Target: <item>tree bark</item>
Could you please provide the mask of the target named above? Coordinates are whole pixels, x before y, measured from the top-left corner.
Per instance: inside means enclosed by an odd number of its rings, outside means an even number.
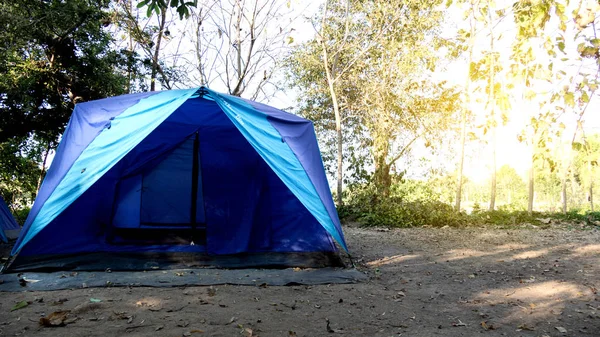
[[[534,151],[532,151],[531,164],[529,171],[528,184],[528,215],[532,215],[533,210],[534,192]]]
[[[334,110],[336,129],[337,151],[337,201],[338,205],[343,205],[343,200],[342,196],[343,188],[343,139],[341,119],[341,115],[339,110],[339,106],[335,90],[332,76],[329,67],[327,59],[327,52],[323,44],[323,55],[325,64],[326,74],[328,84],[330,93],[332,100]]]
[[[470,108],[470,85],[471,81],[470,76],[466,76],[465,93],[465,106],[461,115],[461,128],[460,153],[457,183],[455,206],[455,210],[459,213],[461,209],[462,193],[463,182],[464,160],[466,137],[467,114]],[[468,48],[468,61],[469,67],[472,62],[473,56],[473,52],[475,29],[473,17],[474,15],[474,10],[473,3],[471,3],[470,13],[469,17],[470,23],[470,32]]]
[[[130,61],[132,57],[133,53],[133,39],[131,25],[127,25],[128,29],[129,38],[128,45],[128,50],[130,54],[128,55],[127,68],[128,78],[128,82],[126,88],[126,92],[128,95],[131,91],[131,87],[133,79],[133,72],[132,65]],[[127,0],[128,1],[124,5],[128,7],[128,10],[131,14],[133,11],[133,0]]]
[[[46,148],[46,150],[44,154],[42,165],[42,167],[38,180],[37,184],[36,193],[37,195],[37,191],[39,191],[42,182],[45,176],[46,170],[46,165],[48,156],[51,149],[51,146],[49,142]]]
[[[339,105],[334,85],[334,76],[330,68],[327,47],[324,36],[325,19],[327,12],[327,1],[324,7],[322,22],[321,41],[322,53],[327,82],[334,110],[336,130],[337,152],[337,205],[343,205],[343,137],[341,119],[341,114],[339,109]]]
[[[490,116],[492,120],[491,131],[492,161],[492,168],[491,185],[489,211],[495,210],[496,188],[497,183],[496,178],[496,127],[495,104],[495,71],[494,48],[493,21],[492,23],[492,11],[490,7],[491,1],[488,1],[488,13],[490,32],[490,59],[489,82],[489,99],[488,103],[490,106]]]
[[[588,168],[590,173],[589,192],[588,190],[589,195],[589,199],[590,207],[591,212],[594,212],[593,192],[593,167],[591,161],[588,161]]]
[[[496,175],[497,171],[496,166],[496,129],[493,125],[492,134],[492,169],[490,199],[489,210],[492,211],[495,209],[496,192],[497,182]]]
[[[388,162],[389,148],[389,141],[390,137],[387,133],[385,127],[381,128],[374,127],[371,132],[373,139],[372,151],[374,160],[375,171],[374,169],[373,181],[376,189],[377,197],[385,198],[389,197],[391,184],[390,167],[394,161]]]
[[[386,156],[380,155],[375,158],[375,164],[374,181],[376,188],[377,196],[385,199],[385,198],[389,197],[391,184],[390,165],[386,161]]]
[[[567,192],[566,188],[567,176],[568,169],[564,174],[562,179],[561,180],[561,196],[562,208],[562,212],[563,214],[567,214]]]
[[[462,112],[461,125],[461,131],[460,150],[459,165],[458,172],[457,185],[455,205],[455,210],[460,213],[461,207],[462,189],[463,181],[464,159],[465,148],[466,138],[466,110]]]

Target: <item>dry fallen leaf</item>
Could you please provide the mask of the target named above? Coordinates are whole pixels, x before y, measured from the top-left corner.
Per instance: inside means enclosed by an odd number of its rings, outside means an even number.
[[[330,325],[330,322],[328,318],[326,318],[326,324],[327,322],[326,328],[327,332],[332,333],[339,333],[343,334],[345,332],[341,329],[332,329]]]
[[[481,324],[482,328],[486,330],[496,330],[496,326],[495,326],[492,324],[487,324],[487,321],[482,321]]]
[[[47,327],[53,327],[64,326],[67,319],[70,311],[66,310],[67,311],[59,311],[53,312],[47,316],[45,317],[40,318],[39,323],[41,325]]]
[[[328,318],[326,318],[326,328],[327,332],[332,333],[336,332],[330,327],[330,322]]]
[[[454,322],[453,321],[452,326],[457,327],[466,326],[468,325],[462,322],[462,321],[458,319],[458,322]]]
[[[210,297],[211,295],[211,297],[216,295],[216,289],[211,286],[211,287],[208,288],[207,292]]]
[[[567,333],[567,329],[566,329],[563,327],[555,327],[555,329],[559,331],[561,333]]]
[[[531,327],[525,324],[522,324],[517,327],[517,329],[519,329],[529,331],[533,331],[536,329],[533,327]]]

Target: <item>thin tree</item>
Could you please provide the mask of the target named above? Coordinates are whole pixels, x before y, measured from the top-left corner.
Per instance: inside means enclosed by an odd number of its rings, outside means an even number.
[[[471,76],[466,76],[465,82],[464,99],[465,97],[464,105],[461,110],[460,148],[460,152],[459,159],[457,177],[457,184],[455,206],[455,211],[460,212],[461,208],[462,195],[463,179],[464,163],[466,139],[467,119],[470,114],[471,94],[470,96],[471,80]],[[468,65],[470,66],[473,61],[473,46],[474,48],[476,22],[475,17],[475,6],[476,2],[471,0],[469,3],[469,28],[470,28],[467,39],[467,55]]]
[[[489,52],[490,56],[489,60],[490,64],[489,74],[488,99],[488,103],[490,111],[491,125],[491,144],[490,144],[492,151],[492,169],[491,182],[490,199],[489,210],[491,211],[495,210],[496,190],[497,185],[496,176],[497,167],[496,160],[496,138],[497,124],[495,110],[495,99],[496,101],[495,93],[496,87],[495,76],[496,72],[494,48],[494,33],[493,29],[494,25],[492,18],[492,12],[491,1],[488,1],[487,11],[488,13],[488,22],[490,38],[490,48]]]
[[[291,12],[282,1],[272,0],[255,0],[251,1],[237,0],[224,1],[214,0],[206,2],[192,14],[195,33],[193,37],[195,52],[194,67],[200,77],[195,79],[202,85],[224,87],[229,94],[237,96],[244,96],[254,100],[268,100],[278,89],[274,79],[277,75],[285,52],[293,42],[291,26],[294,20]]]

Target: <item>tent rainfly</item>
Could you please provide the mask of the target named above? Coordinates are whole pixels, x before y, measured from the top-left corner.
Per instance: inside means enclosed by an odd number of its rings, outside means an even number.
[[[20,229],[19,225],[14,218],[3,198],[0,195],[0,242],[8,243],[8,238],[15,238],[18,233]]]
[[[312,122],[266,105],[202,88],[132,94],[81,103],[76,106],[30,213],[5,268],[9,271],[44,269],[116,270],[160,268],[168,266],[216,265],[221,267],[260,266],[321,266],[341,263],[335,243],[348,252],[325,173]]]

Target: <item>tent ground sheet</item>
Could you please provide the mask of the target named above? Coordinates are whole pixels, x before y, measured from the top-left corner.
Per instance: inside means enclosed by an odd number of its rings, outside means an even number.
[[[228,284],[262,286],[337,284],[355,283],[367,280],[367,276],[358,270],[351,268],[329,268],[307,269],[292,268],[284,269],[234,269],[199,268],[195,269],[186,269],[135,271],[73,272],[62,272],[42,273],[30,272],[15,274],[6,274],[0,275],[0,292],[43,291],[84,288],[91,287],[172,287]]]

